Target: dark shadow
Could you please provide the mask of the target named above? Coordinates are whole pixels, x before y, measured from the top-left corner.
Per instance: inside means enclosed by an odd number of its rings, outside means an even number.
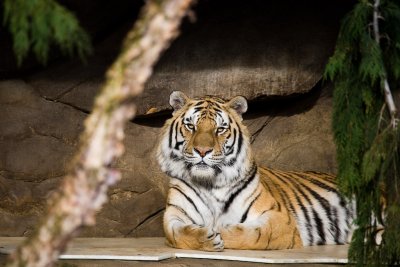
[[[323,93],[327,95],[331,94],[331,89],[326,85],[319,81],[308,93],[300,94],[293,94],[289,96],[261,97],[256,99],[250,103],[248,112],[244,115],[244,119],[254,119],[263,116],[290,116],[306,112],[314,107],[314,106]]]
[[[146,126],[160,128],[163,126],[166,120],[172,117],[172,110],[170,111],[165,111],[144,116],[139,116],[134,118],[131,122],[141,125]]]
[[[293,94],[289,96],[281,97],[261,97],[249,102],[249,109],[243,116],[244,120],[253,119],[264,116],[291,116],[306,112],[313,108],[320,97],[330,97],[332,94],[332,85],[321,81],[316,84],[316,86],[307,93],[301,94]],[[162,127],[167,119],[168,119],[173,115],[171,110],[161,112],[137,117],[131,122],[141,125],[153,127]]]
[[[352,7],[356,1],[335,0],[321,1],[314,0],[308,1],[296,1],[292,0],[280,1],[251,0],[247,1],[211,0],[199,1],[195,8],[196,22],[192,23],[186,20],[182,28],[182,33],[163,56],[157,65],[155,70],[160,70],[164,68],[173,69],[171,64],[175,64],[176,69],[192,70],[219,69],[227,66],[258,67],[262,64],[277,64],[281,63],[277,58],[282,54],[287,54],[289,61],[307,61],[307,58],[299,58],[299,56],[313,56],[311,51],[306,49],[313,46],[324,48],[319,52],[331,54],[333,50],[341,19]]]

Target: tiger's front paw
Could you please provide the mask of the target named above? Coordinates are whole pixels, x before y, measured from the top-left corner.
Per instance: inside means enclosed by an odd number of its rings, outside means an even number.
[[[201,250],[210,251],[223,251],[224,249],[224,242],[221,237],[220,233],[218,233],[212,230],[209,230],[205,239],[203,243],[203,249]]]
[[[187,249],[191,249],[209,251],[222,251],[224,248],[224,242],[221,237],[220,233],[216,231],[211,228],[202,226],[194,225],[189,225],[180,229],[177,235],[175,235],[174,246],[178,248]]]
[[[254,249],[256,244],[257,243],[261,233],[259,227],[255,228],[251,228],[247,227],[247,229],[243,224],[229,225],[221,226],[219,230],[223,239],[225,243],[225,248],[236,249]]]

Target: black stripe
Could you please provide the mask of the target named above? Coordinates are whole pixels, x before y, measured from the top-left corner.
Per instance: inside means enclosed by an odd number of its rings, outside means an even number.
[[[301,210],[305,218],[306,227],[308,234],[308,239],[312,245],[314,241],[311,222],[310,217],[308,213],[308,211],[300,199],[292,186],[293,185],[290,180],[289,182],[283,179],[284,178],[288,179],[287,178],[276,173],[271,170],[268,170],[272,173],[277,177],[280,181],[289,186],[289,187],[292,191],[294,196],[295,196],[297,203]],[[309,198],[298,188],[296,188],[305,199],[311,206],[311,202]],[[314,209],[311,210],[315,213]]]
[[[300,192],[304,195],[304,193],[299,187],[300,186],[301,186],[312,195],[313,199],[314,197],[322,207],[324,210],[328,218],[329,222],[329,229],[328,229],[337,244],[341,243],[340,239],[340,235],[341,231],[339,228],[336,207],[335,209],[333,205],[331,205],[329,201],[323,197],[318,193],[307,185],[303,183],[298,179],[291,179],[298,184],[298,187]],[[327,190],[326,191],[335,193],[339,197],[338,193],[335,191],[331,191],[323,187],[320,188]],[[317,184],[313,183],[311,184],[313,184],[319,187],[320,187],[321,182]],[[300,177],[298,173],[296,173],[296,177]],[[311,182],[310,180],[306,179],[307,181]],[[311,180],[315,181],[317,180],[313,179]]]
[[[216,116],[220,117],[223,121],[223,118],[221,114],[221,111],[216,111]]]
[[[174,189],[183,195],[186,199],[191,204],[198,214],[202,217],[204,223],[204,220],[202,216],[197,207],[191,198],[184,193],[179,187],[175,186],[174,186],[169,189]]]
[[[317,186],[322,188],[326,190],[327,191],[331,192],[335,192],[337,195],[338,193],[337,189],[320,181],[313,178],[309,176],[300,174],[301,173],[296,173],[299,177],[303,178]]]
[[[322,182],[312,178],[308,176],[300,175],[298,176],[312,183],[313,184],[318,186],[330,192],[334,192],[339,199],[340,199],[339,204],[342,208],[346,210],[346,215],[347,217],[351,217],[351,213],[352,213],[348,207],[347,206],[347,202],[336,188],[333,187]]]
[[[340,194],[339,196],[340,200],[339,203],[340,207],[344,209],[346,212],[346,223],[349,228],[351,226],[349,225],[353,222],[354,216],[354,209],[353,204],[350,199],[348,206],[346,201]]]
[[[292,204],[289,200],[289,198],[285,191],[281,188],[281,186],[275,183],[274,182],[269,176],[268,179],[274,187],[278,189],[276,190],[280,196],[286,209],[293,214],[295,218],[299,218],[298,217],[297,213]],[[288,224],[292,223],[291,222],[291,218],[289,213],[289,218]],[[266,182],[265,182],[266,184],[268,183]],[[268,171],[270,172],[269,169]]]
[[[195,224],[197,223],[193,220],[194,219],[190,217],[183,208],[177,205],[169,203],[167,203],[167,206],[171,206],[175,208],[179,211],[185,216],[194,224]]]
[[[234,127],[233,132],[233,141],[231,145],[226,148],[230,149],[234,146],[236,142],[237,131]]]
[[[281,204],[279,202],[275,202],[277,203],[277,209],[280,213],[281,209]]]
[[[197,107],[202,105],[206,102],[204,100],[202,101],[200,101],[195,104],[195,107]]]
[[[222,112],[221,108],[217,107],[216,105],[215,107],[213,107],[217,114],[219,113],[223,113]]]
[[[336,235],[334,233],[338,231],[338,229],[335,229],[333,222],[334,221],[331,215],[331,211],[330,208],[331,206],[329,202],[324,198],[312,189],[306,185],[303,184],[303,187],[309,192],[310,192],[313,197],[320,203],[324,210],[327,215],[328,219],[330,223],[330,233],[331,231],[332,235]],[[325,241],[325,237],[324,235],[323,241]],[[337,242],[338,242],[338,240],[334,240]]]
[[[189,183],[183,180],[178,178],[173,178],[176,179],[184,184],[195,193],[197,197],[201,200],[206,207],[208,207],[209,211],[213,214],[214,214],[213,210],[210,209],[204,200],[196,189],[192,187]]]
[[[214,104],[219,106],[220,107],[221,107],[220,104],[224,104],[226,101],[223,100],[223,99],[215,97],[213,97],[214,102],[215,100]]]
[[[247,208],[245,212],[242,216],[240,223],[246,222],[244,221],[247,219],[248,213],[250,209],[255,202],[259,197],[261,193],[259,193],[251,202]]]
[[[286,192],[285,192],[281,186],[277,184],[269,177],[268,178],[275,187],[279,189],[278,191],[280,195],[282,200],[283,200],[285,207],[288,208],[288,204],[290,205],[292,213],[293,213],[296,218],[297,218],[297,214],[296,211],[290,201],[288,202],[285,201],[290,199]],[[275,172],[270,169],[264,169],[271,173],[274,177],[279,177]],[[284,193],[285,197],[283,197],[279,190],[280,190]],[[290,209],[289,210],[290,212]]]
[[[230,190],[231,192],[242,186],[247,180],[245,179],[240,179],[242,180],[235,179],[235,184],[233,184],[230,188]],[[254,162],[252,162],[251,168],[246,172],[249,173],[253,173],[253,172],[257,167],[256,163]]]
[[[325,212],[328,218],[330,226],[330,230],[331,234],[335,237],[335,241],[337,244],[339,241],[336,237],[337,236],[337,232],[341,230],[337,228],[339,227],[335,224],[335,220],[332,216],[331,211],[331,207],[333,207],[329,202],[328,200],[327,200],[314,190],[307,185],[302,183],[301,182],[301,186],[311,194],[318,202],[321,205]],[[336,191],[329,191],[331,192],[335,192],[336,194]],[[325,237],[323,239],[325,242]],[[326,188],[321,188],[324,189]]]
[[[258,243],[261,237],[261,229],[260,228],[256,228],[257,231],[258,229],[258,236],[255,243]]]
[[[288,182],[293,185],[302,196],[306,199],[312,210],[313,214],[317,214],[315,210],[314,211],[314,206],[309,197],[304,193],[303,188],[312,195],[313,198],[317,200],[324,210],[328,218],[330,228],[328,229],[332,235],[333,236],[335,236],[338,230],[335,226],[333,222],[335,220],[332,218],[331,211],[331,207],[330,203],[316,192],[306,185],[300,182],[296,177],[289,176],[285,174],[281,175],[290,181]],[[323,238],[321,237],[324,241],[324,243],[326,239],[324,234]],[[319,216],[316,218],[321,220]],[[337,243],[339,242],[335,240],[336,244]],[[318,226],[317,222],[316,225]],[[323,223],[322,220],[321,223]]]
[[[235,128],[233,130],[233,143],[229,146],[226,147],[226,148],[228,151],[229,152],[225,154],[225,158],[226,157],[230,155],[234,152],[234,150],[233,146],[234,146],[236,142],[236,138],[237,132]],[[230,165],[229,163],[228,165]],[[230,137],[230,134],[229,135]]]
[[[337,181],[335,176],[334,176],[326,173],[314,171],[307,171],[304,173],[309,174],[313,174],[322,178],[323,178],[324,181],[327,181],[334,184],[337,184]]]
[[[222,171],[222,170],[219,165],[215,165],[211,166],[213,169],[215,173],[214,174],[215,176],[219,175]],[[217,187],[212,187],[215,188]]]
[[[197,191],[197,190],[194,189],[190,184],[185,181],[181,179],[175,178],[176,179],[183,183],[188,187],[194,192],[195,192],[195,193],[203,202],[204,204],[204,200],[202,199]]]
[[[175,130],[175,142],[177,142],[178,138],[178,129],[179,125],[180,124],[176,123]]]
[[[170,159],[171,159],[176,162],[176,161],[180,161],[181,159],[182,158],[177,155],[172,151],[170,153]]]
[[[238,128],[239,133],[238,134],[238,148],[236,152],[236,156],[239,155],[239,154],[242,149],[243,140],[242,131],[241,133],[240,128]],[[237,157],[234,157],[234,158],[224,164],[226,166],[232,166],[236,163],[237,159]],[[228,155],[232,154],[234,151],[234,149],[233,148],[231,152],[226,155]],[[233,132],[235,135],[236,129],[236,127]],[[236,136],[234,136],[234,140],[236,140]],[[233,146],[236,142],[235,142],[231,145]]]
[[[238,128],[239,133],[238,136],[239,134],[238,141],[238,150],[236,154],[238,155],[240,152],[242,148],[243,138],[242,133],[239,127]]]
[[[336,229],[335,236],[335,242],[338,244],[342,244],[345,242],[341,241],[341,229],[339,227],[339,221],[338,212],[336,208],[334,206],[332,209],[333,222],[332,222],[335,229]]]
[[[179,148],[182,144],[183,146],[184,141],[180,141],[182,142],[176,142],[174,149],[179,150]]]
[[[239,154],[242,148],[243,138],[240,128],[238,128],[238,144],[236,154],[237,155]],[[236,163],[237,159],[237,157],[235,157],[223,165],[232,166]],[[236,143],[236,128],[234,128],[234,142],[231,147]],[[227,153],[226,156],[232,154],[234,151],[234,149],[233,149]]]
[[[317,245],[322,245],[326,243],[324,231],[324,227],[323,223],[321,219],[318,215],[314,209],[311,211],[313,211],[314,219],[316,223],[317,229],[320,239],[317,243]]]
[[[253,181],[255,177],[257,172],[257,168],[255,168],[252,173],[251,175],[242,186],[233,193],[230,196],[228,200],[225,204],[223,209],[223,213],[226,213],[230,206],[234,200],[240,193],[242,191]]]
[[[177,122],[175,121],[174,120],[170,126],[169,133],[169,147],[172,148],[172,140],[173,130],[174,124]]]

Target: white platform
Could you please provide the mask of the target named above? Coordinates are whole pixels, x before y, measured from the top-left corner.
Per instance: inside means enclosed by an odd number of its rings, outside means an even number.
[[[347,257],[348,245],[334,245],[306,247],[301,249],[267,251],[245,250],[229,250],[227,249],[222,252],[207,252],[192,250],[183,250],[170,248],[164,244],[164,238],[76,238],[66,252],[60,256],[60,259],[91,259],[114,260],[158,261],[171,258],[187,258],[227,260],[266,263],[347,263]],[[0,237],[0,253],[10,254],[16,247],[25,238],[17,237]]]

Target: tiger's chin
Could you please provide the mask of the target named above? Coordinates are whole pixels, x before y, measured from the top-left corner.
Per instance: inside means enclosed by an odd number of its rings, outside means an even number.
[[[214,168],[211,167],[205,164],[197,164],[193,166],[192,166],[189,173],[192,180],[195,184],[205,187],[209,187],[213,185],[215,182],[216,173],[214,169]]]

